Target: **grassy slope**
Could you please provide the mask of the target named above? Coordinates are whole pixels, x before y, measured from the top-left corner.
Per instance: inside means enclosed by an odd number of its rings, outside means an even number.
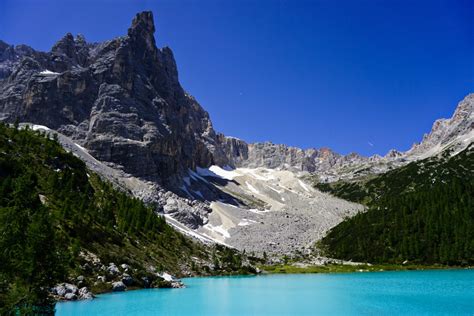
[[[472,143],[468,149],[453,157],[449,157],[448,152],[441,157],[422,160],[369,179],[352,182],[339,182],[331,184],[315,184],[318,188],[342,198],[367,205],[369,210],[343,222],[331,230],[319,245],[330,256],[342,259],[378,263],[401,263],[406,260],[418,264],[435,264],[464,265],[474,264],[474,146]]]
[[[370,265],[366,264],[350,265],[337,264],[300,266],[290,264],[286,265],[281,265],[259,266],[260,269],[268,273],[281,274],[289,274],[296,273],[300,274],[305,273],[339,273],[362,272],[394,271],[409,270],[443,269],[448,267],[441,265],[416,265],[410,264],[406,265],[392,264],[380,264]]]

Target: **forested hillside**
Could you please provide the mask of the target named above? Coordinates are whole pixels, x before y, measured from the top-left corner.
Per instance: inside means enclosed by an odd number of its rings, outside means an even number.
[[[49,288],[57,283],[75,279],[79,275],[83,276],[82,285],[91,287],[95,291],[110,290],[114,275],[106,275],[105,283],[96,282],[98,273],[105,274],[103,266],[112,263],[130,265],[131,285],[137,287],[150,286],[149,282],[157,279],[155,272],[165,271],[179,275],[188,274],[214,274],[242,272],[252,269],[243,265],[244,258],[234,250],[219,246],[208,247],[197,243],[185,237],[167,225],[164,218],[155,214],[153,210],[138,200],[116,190],[87,169],[83,162],[67,152],[55,141],[35,131],[8,127],[2,124],[0,130],[0,315],[15,307],[28,309],[32,306],[50,305]]]
[[[447,151],[440,157],[434,157],[413,163],[370,179],[353,182],[339,182],[331,184],[315,184],[319,189],[333,194],[339,197],[367,205],[368,210],[344,221],[332,229],[319,245],[328,255],[343,259],[376,263],[402,263],[406,260],[411,263],[429,264],[438,263],[452,265],[465,265],[474,263],[474,143],[466,149],[452,158]]]

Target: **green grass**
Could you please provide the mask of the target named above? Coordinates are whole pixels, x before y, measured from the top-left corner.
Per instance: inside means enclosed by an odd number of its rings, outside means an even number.
[[[428,270],[451,269],[457,268],[457,267],[441,265],[414,265],[410,264],[406,265],[384,264],[368,265],[369,264],[351,265],[334,264],[322,265],[312,265],[304,267],[280,264],[282,265],[263,265],[258,268],[266,273],[273,274],[295,274],[318,273],[340,273],[363,272],[395,271],[416,270]]]

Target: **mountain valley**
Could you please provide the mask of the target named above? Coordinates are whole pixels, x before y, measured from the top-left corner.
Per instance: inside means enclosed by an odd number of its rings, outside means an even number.
[[[85,274],[87,285],[97,292],[111,290],[111,281],[118,281],[118,275],[108,278],[106,286],[94,280],[112,262],[133,266],[136,287],[146,287],[144,278],[166,272],[179,276],[256,273],[255,265],[281,263],[284,258],[298,259],[325,257],[351,262],[405,264],[473,265],[474,261],[474,227],[473,188],[474,94],[467,95],[457,106],[451,118],[437,120],[428,134],[407,152],[392,150],[384,156],[365,157],[355,153],[341,155],[327,148],[303,149],[270,143],[249,143],[234,137],[228,137],[214,130],[210,117],[197,100],[181,87],[175,59],[170,47],[156,48],[153,13],[141,12],[136,15],[126,35],[100,43],[88,43],[82,35],[67,34],[54,45],[50,52],[39,52],[25,45],[12,46],[0,41],[0,119],[4,124],[0,129],[0,167],[3,216],[15,217],[11,210],[21,211],[13,188],[31,186],[29,209],[50,214],[42,224],[56,227],[52,233],[68,263],[62,272],[63,282]],[[99,258],[100,264],[87,275],[80,254]],[[74,200],[77,193],[83,200]]]

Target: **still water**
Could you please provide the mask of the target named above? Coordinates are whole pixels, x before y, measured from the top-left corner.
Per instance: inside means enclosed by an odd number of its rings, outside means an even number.
[[[57,305],[57,315],[208,315],[390,315],[474,315],[474,270],[446,270],[444,271],[408,271],[336,274],[307,274],[273,275],[242,277],[211,277],[182,279],[188,288],[182,289],[150,289],[100,295],[95,300],[61,303]]]

